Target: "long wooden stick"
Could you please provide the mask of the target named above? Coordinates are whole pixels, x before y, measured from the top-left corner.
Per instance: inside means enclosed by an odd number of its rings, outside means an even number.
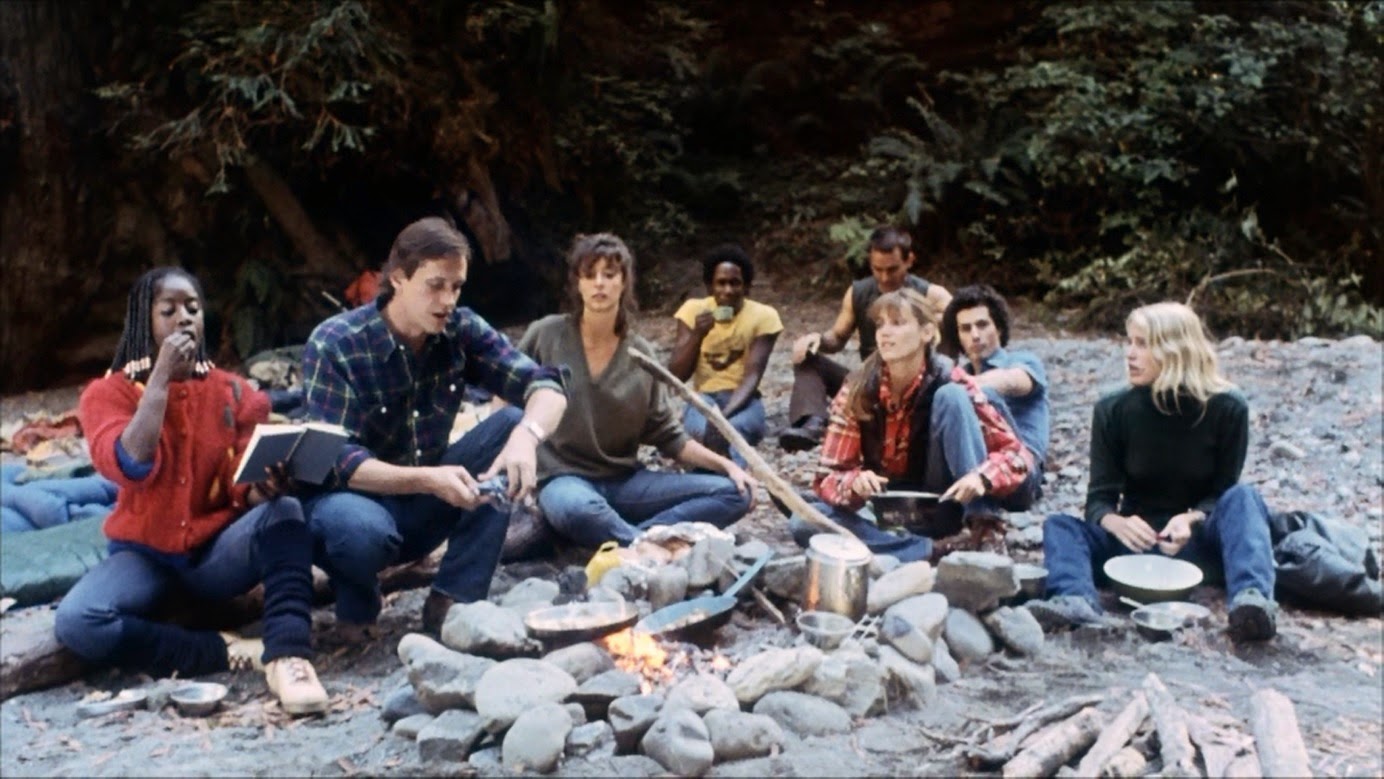
[[[1105,764],[1126,745],[1148,716],[1148,704],[1145,695],[1141,692],[1136,691],[1131,701],[1111,723],[1105,727],[1090,750],[1081,760],[1076,770],[1080,776],[1098,776]]]
[[[1301,735],[1292,701],[1275,690],[1266,688],[1258,691],[1252,695],[1250,724],[1255,740],[1263,775],[1267,777],[1283,776],[1306,777],[1312,776],[1306,748]]]
[[[1095,742],[1100,729],[1100,713],[1095,707],[1088,707],[1052,728],[1030,746],[1004,764],[1002,771],[1004,777],[1052,776],[1063,764]]]
[[[1030,712],[1012,731],[996,737],[981,745],[967,749],[967,758],[972,768],[992,768],[1007,763],[1019,752],[1024,741],[1031,735],[1050,722],[1069,717],[1084,708],[1098,704],[1108,696],[1101,694],[1088,694],[1069,698]]]
[[[763,457],[734,428],[715,405],[708,402],[650,356],[633,347],[627,350],[632,358],[655,376],[670,386],[707,419],[745,459],[751,474],[761,482],[769,492],[778,498],[798,516],[821,530],[838,533],[854,538],[853,534],[826,516],[801,497],[793,487],[775,472]]]
[[[1150,673],[1143,682],[1143,687],[1158,737],[1163,761],[1163,772],[1165,776],[1201,776],[1195,764],[1195,752],[1190,740],[1184,712],[1155,673]]]

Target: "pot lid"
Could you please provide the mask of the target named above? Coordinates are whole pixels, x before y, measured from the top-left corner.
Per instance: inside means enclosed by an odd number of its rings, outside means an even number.
[[[849,564],[862,564],[867,563],[872,559],[872,554],[866,546],[857,539],[834,533],[819,533],[811,538],[809,545],[811,550],[823,556]]]

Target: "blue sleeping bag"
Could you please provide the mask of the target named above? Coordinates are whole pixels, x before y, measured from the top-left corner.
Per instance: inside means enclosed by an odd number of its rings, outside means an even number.
[[[98,475],[69,478],[57,478],[26,481],[21,479],[29,470],[21,465],[0,465],[0,532],[7,534],[42,530],[75,521],[103,518],[110,513],[115,503],[117,488],[114,483]]]

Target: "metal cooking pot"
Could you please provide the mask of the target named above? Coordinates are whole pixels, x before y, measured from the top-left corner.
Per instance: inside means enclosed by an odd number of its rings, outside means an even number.
[[[686,638],[694,640],[705,638],[729,620],[738,602],[737,594],[756,577],[772,556],[772,552],[765,552],[721,595],[696,598],[666,606],[650,614],[635,625],[635,631],[665,638]]]
[[[598,601],[596,602],[574,603],[535,610],[524,617],[524,623],[531,636],[552,643],[584,641],[601,637],[633,625],[639,618],[638,610],[633,603]]]
[[[866,612],[869,580],[868,567],[873,555],[865,545],[856,538],[830,533],[820,533],[811,538],[806,556],[807,566],[805,587],[802,604],[805,611],[824,611],[841,615],[857,622]]]
[[[962,531],[964,510],[961,504],[954,501],[940,502],[939,494],[928,492],[894,490],[878,493],[870,497],[870,502],[881,526],[901,526],[914,533],[932,538],[946,538]]]
[[[1114,557],[1108,560],[1103,567],[1104,574],[1111,580],[1117,593],[1143,603],[1185,600],[1192,589],[1202,582],[1203,576],[1202,570],[1192,563],[1156,554],[1133,554]]]

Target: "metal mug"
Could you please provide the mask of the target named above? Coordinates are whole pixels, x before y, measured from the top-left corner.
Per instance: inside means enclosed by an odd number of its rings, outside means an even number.
[[[857,539],[831,533],[821,533],[812,537],[807,553],[806,585],[803,596],[803,609],[807,611],[824,611],[842,615],[857,621],[866,614],[869,579],[868,568],[872,555],[866,546]]]

